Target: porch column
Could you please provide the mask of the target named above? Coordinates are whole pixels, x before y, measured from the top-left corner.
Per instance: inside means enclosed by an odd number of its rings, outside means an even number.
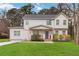
[[[53,35],[52,31],[49,31],[49,37],[47,37],[51,40],[53,40]]]
[[[45,41],[45,33],[43,31],[42,35],[43,33],[43,38]]]

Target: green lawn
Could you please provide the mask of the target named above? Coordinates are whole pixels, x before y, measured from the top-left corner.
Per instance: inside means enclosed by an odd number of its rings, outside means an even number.
[[[74,43],[70,42],[61,42],[47,43],[25,43],[21,42],[23,43],[9,44],[11,45],[0,46],[0,55],[5,56],[70,56],[74,55],[75,56],[79,56],[79,46],[76,46]]]
[[[0,42],[5,42],[9,41],[9,39],[0,39]]]

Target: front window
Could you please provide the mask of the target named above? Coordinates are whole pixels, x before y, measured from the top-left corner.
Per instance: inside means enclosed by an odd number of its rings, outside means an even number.
[[[56,25],[59,25],[59,20],[56,20]]]
[[[20,36],[20,31],[14,31],[14,35],[16,36]]]
[[[64,20],[63,23],[63,25],[66,25],[66,20]]]
[[[52,24],[51,20],[47,20],[47,25],[51,25]]]

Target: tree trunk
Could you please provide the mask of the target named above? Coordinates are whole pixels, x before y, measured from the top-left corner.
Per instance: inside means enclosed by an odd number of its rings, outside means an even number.
[[[74,2],[73,5],[74,15],[73,13],[74,21],[74,39],[76,44],[77,42],[77,41],[76,37],[77,39],[76,35],[77,33],[76,29],[77,31],[76,22],[76,16],[75,11],[76,7]]]
[[[76,32],[75,35],[76,44],[79,45],[79,4],[77,4],[78,9],[77,12],[76,16],[73,17],[77,17],[73,20],[75,20],[75,29],[74,27],[75,30],[74,31]]]

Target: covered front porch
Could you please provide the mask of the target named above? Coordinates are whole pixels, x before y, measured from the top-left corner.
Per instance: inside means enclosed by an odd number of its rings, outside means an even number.
[[[45,41],[51,41],[53,38],[53,34],[52,33],[53,31],[51,27],[43,25],[37,25],[39,26],[35,26],[30,28],[31,34],[31,36],[34,35],[39,35],[39,38],[44,40]],[[33,37],[31,37],[31,38],[32,38]]]

